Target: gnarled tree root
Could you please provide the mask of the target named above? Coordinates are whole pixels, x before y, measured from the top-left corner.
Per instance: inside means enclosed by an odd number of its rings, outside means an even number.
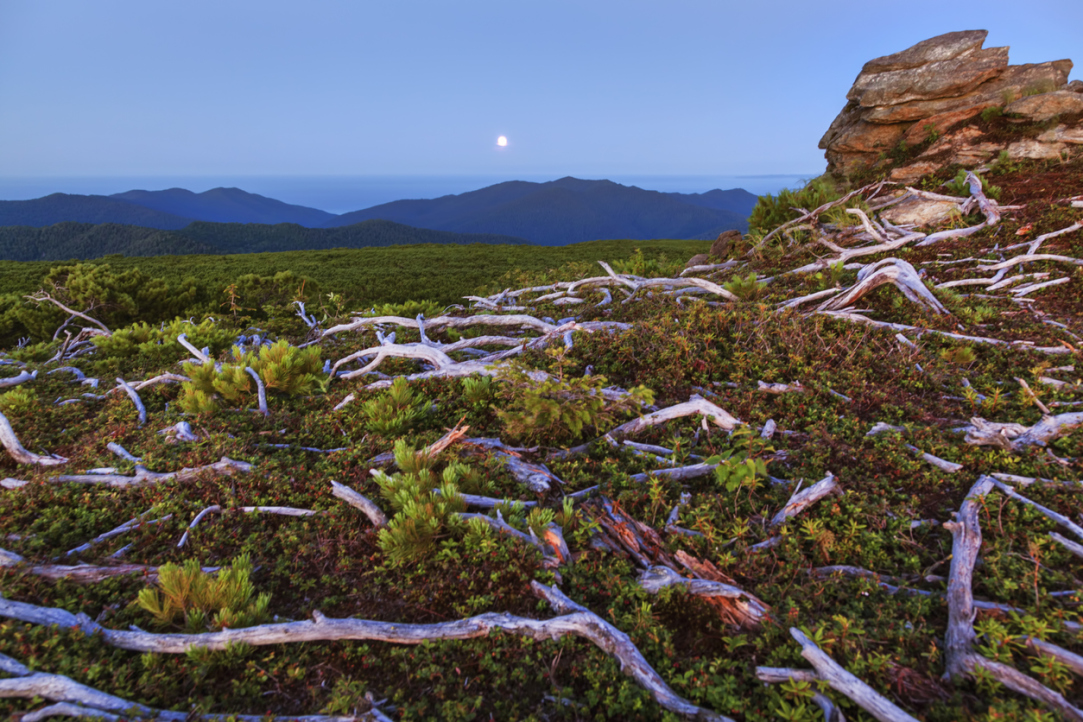
[[[199,720],[222,722],[233,720],[240,722],[290,721],[307,722],[390,722],[389,718],[375,709],[357,716],[325,716],[321,715],[278,717],[269,717],[261,715],[199,714],[155,709],[114,696],[77,682],[66,676],[33,671],[11,658],[0,654],[0,670],[15,676],[0,680],[0,698],[41,698],[57,703],[23,715],[22,722],[35,722],[57,716],[82,717],[120,721],[141,719],[180,722]]]
[[[989,494],[998,482],[990,477],[980,476],[968,493],[954,521],[943,524],[953,535],[953,542],[947,594],[949,614],[945,643],[946,675],[952,678],[977,675],[979,669],[1013,691],[1041,702],[1060,713],[1064,718],[1078,722],[1083,722],[1083,713],[1060,694],[1010,666],[987,659],[973,650],[976,635],[973,625],[975,609],[972,593],[973,570],[980,550],[982,539],[979,517],[980,497]]]
[[[450,622],[427,624],[407,624],[354,619],[332,619],[313,611],[313,621],[289,622],[200,634],[156,634],[140,631],[111,630],[100,626],[84,614],[75,615],[63,609],[42,607],[0,598],[0,616],[34,624],[49,625],[56,624],[64,628],[78,627],[87,634],[99,634],[102,641],[111,646],[132,651],[180,654],[196,648],[223,650],[227,645],[242,642],[256,646],[317,641],[368,640],[402,644],[418,644],[426,641],[471,639],[487,636],[496,630],[540,640],[555,639],[570,635],[586,639],[617,659],[624,673],[646,689],[664,709],[691,719],[728,722],[729,718],[691,703],[676,694],[650,665],[628,636],[597,615],[569,599],[558,589],[532,581],[531,587],[535,594],[546,601],[560,616],[543,621],[501,613],[488,613]]]

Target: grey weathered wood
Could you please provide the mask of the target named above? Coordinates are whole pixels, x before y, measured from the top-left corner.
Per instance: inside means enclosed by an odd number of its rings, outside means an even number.
[[[49,478],[53,483],[74,483],[101,484],[115,488],[133,488],[173,480],[182,481],[208,471],[222,475],[230,475],[238,471],[246,473],[252,471],[252,464],[245,462],[235,461],[223,456],[219,462],[194,468],[184,468],[179,471],[160,473],[151,471],[140,465],[136,465],[136,474],[131,477],[117,474],[99,474],[65,475]]]
[[[363,512],[377,528],[387,526],[388,520],[386,516],[375,503],[356,491],[336,481],[331,479],[332,495],[342,500]]]
[[[67,458],[56,456],[43,456],[27,451],[19,441],[6,416],[0,411],[0,446],[3,446],[16,462],[24,464],[34,464],[44,466],[51,466],[64,464],[68,462]]]
[[[790,628],[791,636],[802,646],[801,655],[812,664],[820,678],[827,682],[832,688],[846,696],[880,722],[917,722],[917,720],[838,664],[798,629]]]
[[[628,636],[592,612],[570,600],[557,587],[546,587],[533,580],[531,586],[535,594],[547,601],[560,616],[546,620],[538,620],[501,613],[488,613],[455,621],[431,624],[417,624],[329,618],[313,611],[313,620],[272,624],[198,634],[155,634],[142,631],[110,630],[99,625],[84,614],[75,615],[63,609],[42,607],[0,598],[0,616],[40,625],[57,624],[64,628],[78,627],[88,634],[98,634],[105,644],[130,651],[182,654],[197,648],[220,650],[239,642],[260,646],[274,644],[340,640],[368,640],[402,644],[418,644],[426,641],[472,639],[487,636],[496,630],[540,640],[558,639],[570,635],[587,639],[619,661],[624,672],[647,690],[664,709],[691,719],[728,722],[729,718],[691,703],[676,694],[643,657]]]
[[[838,491],[838,478],[828,471],[828,475],[815,484],[796,493],[790,498],[786,504],[771,520],[770,526],[775,527],[784,523],[790,518],[797,515],[805,509],[826,496]]]

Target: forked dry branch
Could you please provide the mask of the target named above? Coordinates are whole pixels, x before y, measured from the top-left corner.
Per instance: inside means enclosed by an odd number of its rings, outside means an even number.
[[[44,607],[0,598],[0,616],[38,625],[59,625],[64,628],[77,628],[88,634],[97,634],[105,644],[126,650],[164,654],[183,654],[192,649],[222,650],[239,642],[259,646],[320,641],[366,640],[400,644],[417,644],[430,641],[470,639],[487,636],[496,630],[540,640],[555,639],[570,635],[586,639],[619,661],[623,672],[647,690],[663,708],[690,719],[722,722],[731,719],[693,704],[676,694],[650,665],[628,636],[592,612],[570,600],[559,589],[531,581],[531,588],[536,595],[550,604],[559,616],[546,620],[538,620],[501,613],[489,613],[450,622],[427,624],[392,623],[348,618],[329,618],[314,610],[312,621],[289,622],[195,634],[157,634],[141,631],[112,630],[101,626],[84,614],[74,615],[63,609]]]
[[[1000,482],[990,477],[982,475],[970,489],[954,521],[943,524],[953,535],[952,554],[947,593],[949,616],[945,642],[945,657],[946,675],[952,678],[987,674],[1011,690],[1039,701],[1060,713],[1064,718],[1078,722],[1083,721],[1083,713],[1060,694],[1008,665],[987,659],[974,650],[976,635],[973,626],[975,606],[972,594],[972,577],[982,542],[979,514],[981,498],[989,494]]]
[[[14,676],[0,680],[0,698],[44,699],[56,703],[22,715],[21,722],[34,722],[55,717],[83,717],[101,720],[167,720],[175,722],[194,722],[199,719],[208,722],[226,722],[232,720],[239,722],[338,722],[390,722],[390,718],[374,708],[362,714],[346,716],[317,715],[278,717],[261,715],[203,714],[155,709],[105,693],[77,682],[66,676],[33,671],[10,657],[0,654],[0,671]]]

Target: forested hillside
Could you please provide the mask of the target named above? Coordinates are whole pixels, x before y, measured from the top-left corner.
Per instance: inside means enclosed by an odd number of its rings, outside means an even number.
[[[334,214],[325,211],[287,203],[236,188],[215,188],[198,194],[180,187],[161,191],[134,190],[123,193],[114,194],[110,197],[172,214],[208,222],[276,224],[289,223],[310,227],[319,226],[334,218]]]
[[[51,261],[100,258],[107,255],[144,256],[202,254],[238,254],[340,248],[356,248],[419,244],[526,244],[525,239],[487,234],[463,234],[415,228],[387,221],[374,220],[334,229],[315,229],[293,224],[218,223],[194,222],[174,231],[113,224],[60,223],[42,228],[23,226],[0,227],[0,260],[27,261]]]

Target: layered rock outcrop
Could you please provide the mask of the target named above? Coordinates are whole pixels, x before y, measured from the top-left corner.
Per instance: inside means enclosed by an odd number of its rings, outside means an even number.
[[[906,183],[945,165],[957,163],[971,167],[994,158],[1005,148],[1013,159],[1060,157],[1070,145],[1083,145],[1083,83],[1077,80],[1067,83],[1073,63],[1067,59],[1035,64],[1008,65],[1008,47],[983,48],[987,30],[953,32],[926,40],[903,51],[867,62],[847,95],[848,102],[820,141],[829,164],[827,171],[844,176],[894,165],[890,178]],[[978,122],[986,108],[999,108],[1014,123],[1027,124],[1064,120],[1041,133],[1013,139],[1003,134],[991,133]],[[908,157],[906,150],[927,144],[915,158]]]

